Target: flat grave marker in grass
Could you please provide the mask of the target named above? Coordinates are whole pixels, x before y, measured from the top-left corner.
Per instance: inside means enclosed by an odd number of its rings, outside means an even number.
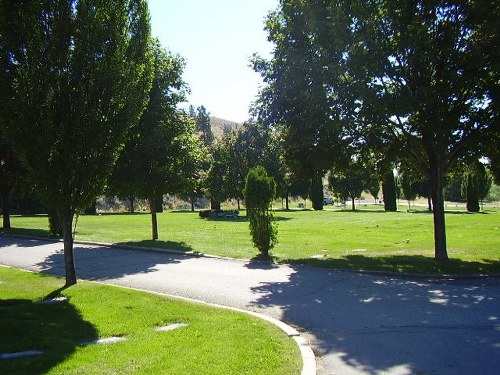
[[[79,345],[83,346],[101,344],[112,344],[124,341],[128,340],[127,339],[126,337],[118,337],[114,336],[116,337],[112,337],[100,339],[89,341],[83,342],[79,344]]]
[[[43,351],[33,350],[29,351],[25,351],[21,352],[9,353],[0,354],[0,359],[10,359],[23,357],[34,356],[40,355],[44,353]]]
[[[174,323],[176,324],[172,324],[164,326],[157,327],[155,330],[158,332],[169,331],[173,330],[187,326],[187,324],[185,323]]]

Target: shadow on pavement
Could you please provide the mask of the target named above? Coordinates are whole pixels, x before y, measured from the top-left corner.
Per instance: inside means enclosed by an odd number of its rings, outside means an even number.
[[[357,270],[372,270],[392,272],[398,272],[402,274],[420,273],[435,274],[454,274],[458,273],[471,274],[500,274],[500,260],[496,260],[486,259],[482,262],[472,261],[466,261],[458,259],[450,259],[444,262],[437,261],[433,258],[419,255],[396,255],[375,257],[371,257],[360,255],[350,255],[339,258],[308,258],[288,261],[294,263],[338,269]]]
[[[119,247],[123,245],[128,246],[134,246],[148,248],[163,249],[180,251],[185,252],[192,252],[193,248],[189,245],[184,242],[165,241],[159,240],[143,240],[141,241],[132,241],[120,243],[116,243],[114,246]]]
[[[314,335],[312,343],[315,353],[322,357],[319,370],[322,366],[339,373],[375,374],[386,373],[403,374],[436,373],[442,374],[473,373],[495,373],[500,365],[500,339],[498,335],[500,328],[500,288],[489,289],[491,285],[498,285],[498,280],[471,280],[436,282],[337,271],[312,267],[292,266],[293,271],[288,282],[265,282],[251,289],[258,296],[250,306],[278,307],[283,311],[282,320],[301,327]]]
[[[167,254],[126,249],[75,245],[74,250],[75,265],[77,278],[83,278],[91,280],[102,280],[115,279],[129,275],[145,274],[157,271],[156,266],[163,264],[180,263],[187,256],[181,255]],[[61,242],[61,249],[50,255],[37,265],[42,273],[60,276],[65,276],[64,261],[64,257]],[[140,252],[140,256],[136,255]]]

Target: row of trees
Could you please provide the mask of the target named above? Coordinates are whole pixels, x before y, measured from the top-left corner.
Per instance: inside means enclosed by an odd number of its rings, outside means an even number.
[[[216,208],[226,199],[244,200],[245,179],[250,168],[260,165],[274,178],[277,194],[286,200],[289,195],[310,196],[315,209],[323,208],[323,176],[329,172],[329,185],[344,198],[359,196],[361,189],[376,193],[381,180],[387,210],[395,210],[396,190],[393,169],[399,165],[410,185],[418,179],[427,181],[434,210],[436,259],[447,259],[443,191],[445,176],[457,166],[488,155],[493,172],[498,172],[498,94],[497,6],[485,0],[464,3],[460,1],[427,3],[386,1],[281,0],[279,10],[269,15],[266,25],[270,40],[275,43],[274,56],[269,62],[255,55],[252,63],[266,83],[253,109],[255,121],[215,142],[205,107],[191,108],[187,114],[177,109],[177,104],[185,99],[187,88],[181,77],[184,63],[181,57],[170,54],[151,38],[146,0],[125,0],[114,2],[79,0],[26,4],[11,0],[0,0],[0,165],[2,196],[18,186],[28,186],[60,220],[64,241],[67,286],[75,283],[72,228],[74,216],[105,191],[124,197],[150,199],[153,238],[157,238],[155,204],[164,193],[181,193],[192,198],[206,193]],[[467,178],[466,191],[472,191],[472,178]]]
[[[178,103],[184,99],[187,88],[181,78],[184,62],[180,57],[168,53],[151,37],[147,0],[100,1],[72,0],[57,2],[24,2],[0,0],[0,137],[1,164],[4,226],[8,226],[8,196],[11,190],[20,186],[28,187],[58,220],[62,229],[67,286],[76,283],[73,252],[73,227],[75,214],[90,206],[95,198],[106,190],[115,194],[149,199],[154,214],[154,201],[164,193],[186,191],[195,186],[200,155],[199,139],[194,136],[194,125],[189,116],[176,109]]]
[[[429,182],[434,218],[435,259],[447,259],[443,188],[446,175],[458,164],[466,164],[487,155],[492,163],[492,170],[498,178],[499,141],[498,100],[500,76],[498,34],[500,7],[492,0],[464,1],[460,0],[424,2],[415,0],[406,1],[384,0],[363,1],[359,0],[281,0],[278,10],[270,14],[266,23],[269,40],[274,43],[273,57],[269,61],[254,55],[253,68],[261,74],[266,84],[256,105],[257,116],[264,124],[281,129],[284,138],[285,157],[292,170],[312,176],[332,168],[342,170],[342,166],[361,159],[375,159],[377,168],[384,174],[393,170],[395,161],[416,166]]]

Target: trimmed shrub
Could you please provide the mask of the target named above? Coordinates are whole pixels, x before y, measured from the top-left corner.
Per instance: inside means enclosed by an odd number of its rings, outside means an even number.
[[[271,208],[271,204],[275,194],[276,188],[274,179],[267,174],[266,170],[262,167],[257,167],[250,170],[247,175],[244,193],[247,210],[247,214],[249,219],[249,226],[254,246],[259,250],[261,254],[267,257],[269,256],[269,251],[275,246],[277,239],[277,230],[274,222]]]

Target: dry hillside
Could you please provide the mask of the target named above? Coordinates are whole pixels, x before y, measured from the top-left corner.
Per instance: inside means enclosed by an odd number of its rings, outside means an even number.
[[[216,139],[220,139],[224,133],[225,132],[230,131],[234,131],[238,129],[243,126],[241,123],[236,122],[215,117],[211,116],[210,119],[210,123],[214,136]]]

